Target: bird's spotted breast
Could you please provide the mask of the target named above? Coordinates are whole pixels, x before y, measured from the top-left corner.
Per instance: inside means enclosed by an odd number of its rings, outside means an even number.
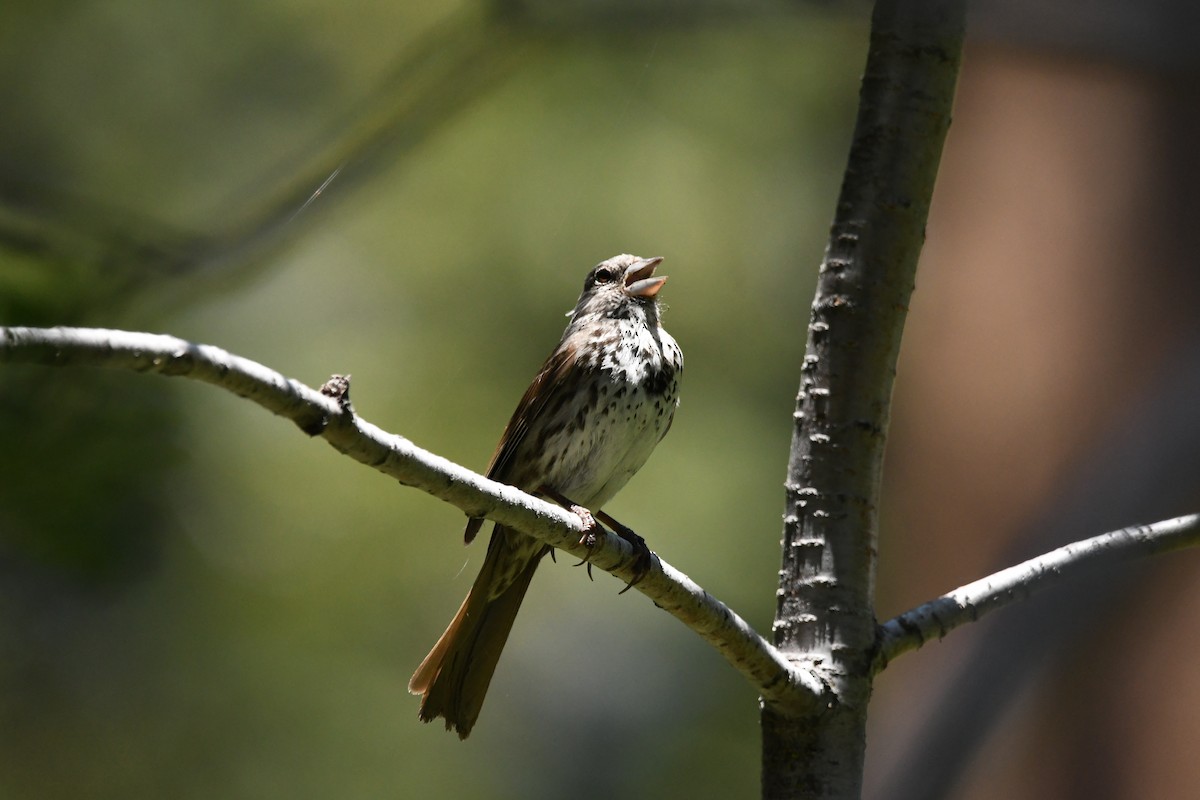
[[[652,331],[644,324],[632,323],[619,325],[607,335],[613,346],[591,351],[598,356],[577,364],[581,390],[564,394],[571,398],[553,415],[560,424],[546,425],[531,447],[541,454],[555,453],[555,458],[540,457],[542,474],[559,493],[593,510],[603,505],[640,469],[671,423],[677,403],[678,379],[683,359],[675,342],[662,328]]]

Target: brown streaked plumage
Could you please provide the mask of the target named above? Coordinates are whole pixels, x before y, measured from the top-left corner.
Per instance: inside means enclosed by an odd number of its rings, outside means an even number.
[[[661,259],[619,255],[592,268],[561,340],[517,405],[488,467],[487,477],[535,493],[563,498],[598,512],[643,464],[669,427],[677,404],[678,379],[684,362],[678,345],[659,324],[657,294],[667,278],[652,276]],[[465,739],[475,723],[506,640],[537,565],[551,548],[531,537],[496,524],[481,571],[455,617],[409,681],[409,692],[422,695],[420,717],[424,722],[441,717]],[[474,539],[484,521],[471,518],[463,535],[468,544]]]

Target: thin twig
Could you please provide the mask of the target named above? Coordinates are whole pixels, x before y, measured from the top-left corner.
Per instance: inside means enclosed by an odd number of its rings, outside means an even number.
[[[882,670],[892,659],[905,652],[917,649],[933,637],[940,638],[959,626],[976,620],[990,612],[1029,597],[1042,589],[1076,577],[1079,573],[1095,567],[1200,544],[1200,515],[1193,514],[1148,525],[1128,527],[1069,544],[971,583],[904,613],[880,626],[875,670]]]
[[[172,336],[102,329],[0,327],[0,362],[98,366],[186,377],[224,388],[296,423],[306,433],[323,438],[339,451],[407,485],[422,490],[474,516],[485,517],[538,538],[589,562],[627,582],[635,578],[637,561],[632,546],[608,531],[601,542],[591,550],[579,543],[584,527],[577,515],[509,486],[493,481],[419,447],[403,437],[386,432],[356,415],[350,405],[346,378],[326,394],[259,364],[212,346],[192,343]],[[824,686],[808,671],[797,669],[743,619],[680,572],[656,556],[650,572],[634,587],[710,643],[767,698],[799,705],[816,705]]]

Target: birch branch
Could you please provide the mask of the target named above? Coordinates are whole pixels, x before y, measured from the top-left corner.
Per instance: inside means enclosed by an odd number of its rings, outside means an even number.
[[[882,670],[895,657],[920,647],[935,636],[941,638],[963,624],[975,621],[990,612],[1028,598],[1038,591],[1070,579],[1089,569],[1200,544],[1200,515],[1194,514],[1148,525],[1133,526],[1069,544],[971,583],[904,613],[880,625],[875,670]]]
[[[349,380],[336,376],[319,391],[250,360],[209,345],[192,343],[172,336],[102,329],[0,327],[0,362],[18,362],[59,366],[97,366],[191,378],[223,388],[291,421],[310,436],[320,436],[340,452],[407,485],[456,506],[470,516],[484,517],[534,536],[628,582],[634,578],[636,559],[631,545],[608,531],[591,551],[579,543],[585,527],[577,515],[510,486],[490,480],[359,418],[349,401]],[[810,672],[796,668],[737,614],[655,554],[650,572],[633,586],[716,648],[766,699],[814,707],[823,692],[822,684]]]

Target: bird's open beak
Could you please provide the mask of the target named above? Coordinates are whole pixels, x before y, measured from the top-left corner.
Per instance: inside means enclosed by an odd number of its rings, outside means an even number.
[[[633,296],[649,298],[654,298],[668,278],[667,276],[653,277],[654,270],[663,260],[662,256],[638,260],[625,270],[624,281],[627,292]]]

